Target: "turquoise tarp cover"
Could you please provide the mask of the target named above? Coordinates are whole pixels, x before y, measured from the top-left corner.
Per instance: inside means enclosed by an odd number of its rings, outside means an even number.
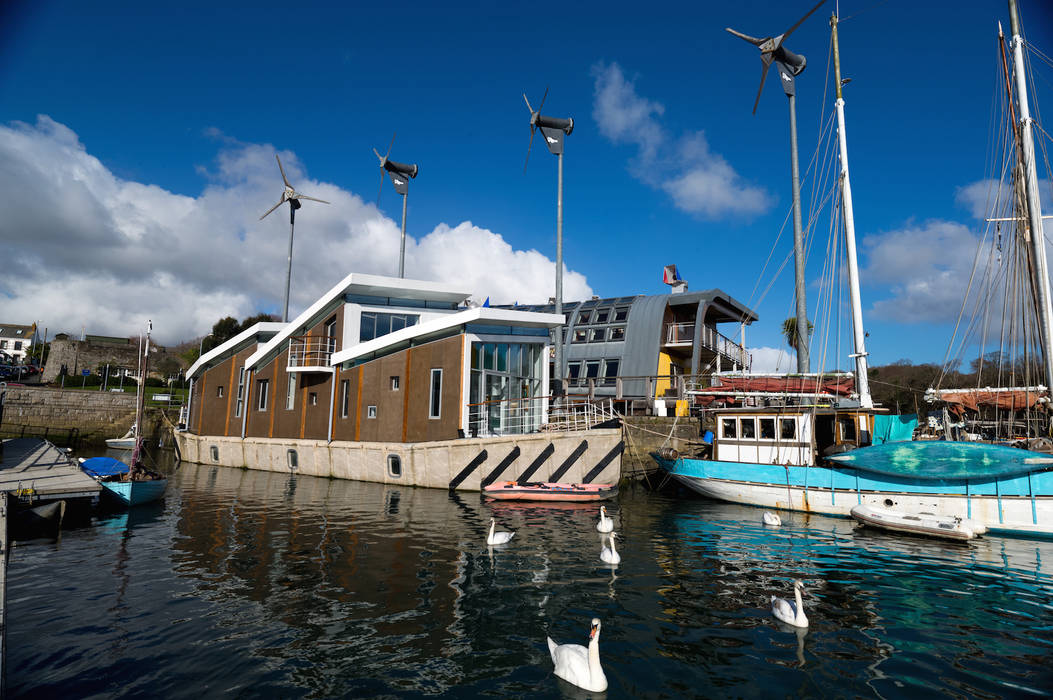
[[[874,429],[873,444],[877,445],[889,442],[899,442],[911,440],[914,431],[918,423],[918,414],[888,415],[874,415]]]
[[[948,480],[1004,478],[1033,471],[1053,469],[1053,456],[1016,448],[976,442],[934,441],[912,441],[864,447],[828,457],[839,465],[854,467],[862,471],[920,480]]]

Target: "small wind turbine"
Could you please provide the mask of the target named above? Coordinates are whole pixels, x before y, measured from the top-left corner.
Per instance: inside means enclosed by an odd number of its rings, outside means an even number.
[[[753,110],[755,114],[768,70],[773,62],[777,67],[783,89],[789,100],[790,124],[795,267],[796,327],[801,330],[808,327],[804,277],[804,255],[801,216],[799,170],[795,105],[795,77],[802,73],[806,65],[806,57],[790,52],[784,45],[784,40],[826,1],[821,0],[788,30],[775,37],[756,38],[729,28],[726,31],[754,45],[761,51],[762,71],[761,79]],[[797,333],[797,371],[806,374],[809,370],[808,333]]]
[[[415,164],[404,164],[390,160],[389,155],[395,139],[394,133],[386,154],[382,157],[374,147],[373,151],[378,159],[382,171],[386,171],[390,177],[397,193],[403,196],[402,211],[401,239],[399,266],[399,277],[404,278],[405,247],[406,241],[406,222],[408,191],[408,179],[416,177],[419,171],[419,166]],[[377,200],[378,207],[385,174],[381,172],[380,187]]]
[[[534,110],[525,94],[522,95],[530,113],[530,139],[524,169],[525,174],[535,132],[539,127],[551,153],[558,157],[557,227],[557,245],[555,291],[555,314],[562,314],[562,266],[563,171],[564,136],[571,135],[575,124],[572,118],[557,118],[544,116],[540,113],[548,94],[548,86],[545,92],[537,110]],[[554,365],[557,379],[562,379],[563,371],[562,328],[555,329],[555,352]]]
[[[327,201],[304,195],[297,192],[289,182],[285,174],[280,159],[276,153],[276,157],[285,187],[280,200],[264,214],[259,218],[262,220],[285,202],[290,202],[290,232],[288,254],[287,276],[286,281],[282,322],[288,322],[288,312],[292,261],[295,211],[302,206],[299,200],[304,199],[329,204]]]

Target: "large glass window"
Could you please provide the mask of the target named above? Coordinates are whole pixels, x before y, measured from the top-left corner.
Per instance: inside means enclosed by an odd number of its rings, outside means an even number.
[[[541,395],[543,364],[548,359],[543,351],[545,347],[538,343],[474,343],[471,349],[472,365],[469,390],[469,435],[474,436],[489,434],[515,434],[536,431],[540,426],[544,399]],[[570,362],[568,366],[568,378],[575,381],[581,371],[581,362]]]
[[[235,417],[241,417],[244,401],[244,390],[245,368],[241,367],[240,369],[237,389]]]
[[[397,314],[363,311],[361,315],[360,330],[360,341],[364,342],[417,324],[420,316],[413,314]]]

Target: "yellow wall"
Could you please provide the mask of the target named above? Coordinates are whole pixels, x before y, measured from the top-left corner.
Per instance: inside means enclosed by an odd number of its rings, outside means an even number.
[[[667,353],[660,351],[658,360],[657,375],[661,376],[670,374],[671,358]],[[655,391],[655,398],[665,397],[665,391],[672,387],[669,379],[660,379],[656,380]]]

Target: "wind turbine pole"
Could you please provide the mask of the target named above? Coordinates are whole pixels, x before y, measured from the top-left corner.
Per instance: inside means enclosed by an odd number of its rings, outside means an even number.
[[[788,95],[790,120],[792,181],[795,270],[795,285],[797,344],[796,351],[798,373],[806,373],[810,371],[808,322],[805,292],[805,259],[802,228],[800,196],[800,186],[795,101],[795,94]]]
[[[562,234],[563,222],[563,155],[562,150],[558,156],[558,183],[557,206],[557,244],[555,290],[555,314],[562,315],[562,278],[563,256],[563,238]],[[563,380],[563,331],[562,327],[555,329],[555,360],[554,364],[558,380]]]
[[[1023,61],[1022,48],[1023,40],[1020,34],[1020,25],[1016,0],[1009,0],[1014,71],[1019,112],[1020,129],[1025,171],[1031,250],[1035,265],[1035,287],[1037,291],[1038,314],[1043,350],[1043,358],[1047,387],[1053,388],[1053,310],[1051,306],[1049,280],[1042,215],[1036,170],[1034,144]]]
[[[833,55],[836,98],[835,104],[838,122],[838,133],[841,170],[841,181],[845,223],[846,256],[848,265],[848,273],[853,324],[854,350],[853,356],[855,360],[856,380],[860,403],[863,408],[873,408],[873,401],[869,388],[867,355],[862,318],[859,277],[856,246],[853,203],[848,166],[847,145],[841,75],[839,61],[839,49],[837,28],[838,18],[835,13],[831,18]]]
[[[288,321],[289,298],[290,294],[291,274],[293,250],[295,211],[296,207],[290,203],[290,232],[288,252],[287,271],[284,299],[284,308],[282,318],[283,323]]]
[[[406,224],[407,206],[408,193],[403,195],[402,210],[401,241],[399,267],[399,278],[404,278],[405,249],[406,245]]]

